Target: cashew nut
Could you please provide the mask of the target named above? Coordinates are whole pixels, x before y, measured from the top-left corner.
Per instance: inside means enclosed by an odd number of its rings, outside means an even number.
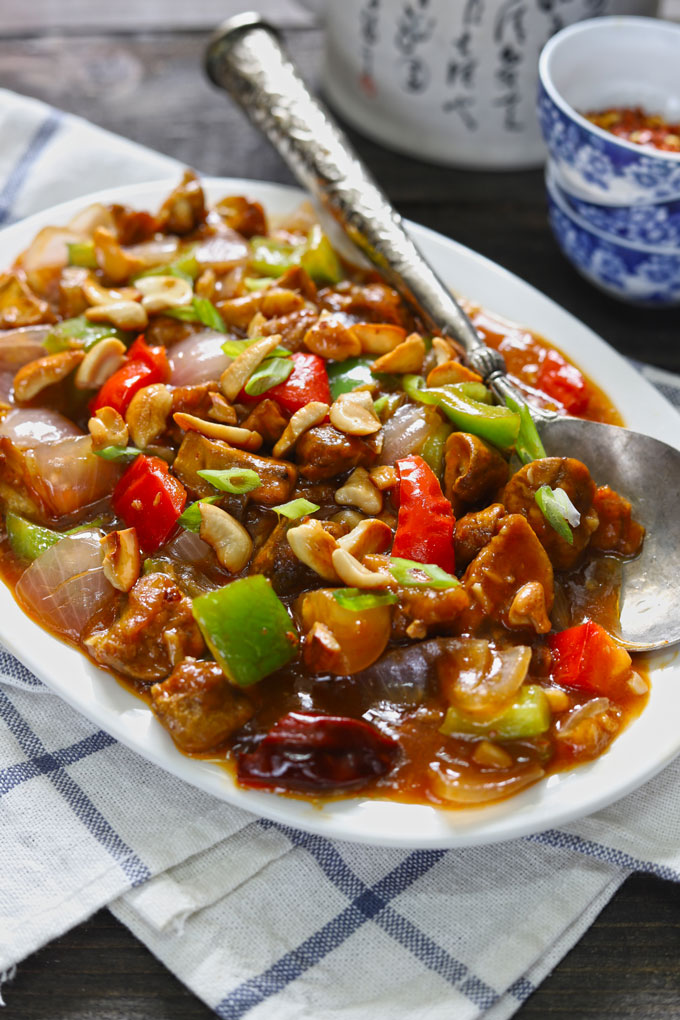
[[[324,623],[317,620],[305,636],[303,644],[303,660],[306,666],[313,672],[330,672],[338,674],[342,673],[346,661],[339,643],[332,630]]]
[[[235,446],[252,451],[258,450],[262,444],[262,436],[257,432],[235,426],[205,420],[184,412],[176,412],[173,416],[175,423],[182,429],[186,431],[194,431],[210,439],[223,440]]]
[[[252,553],[253,543],[248,531],[230,514],[213,504],[198,502],[201,520],[199,532],[200,538],[209,544],[215,551],[219,564],[232,573],[239,573],[248,562]]]
[[[390,352],[377,359],[371,366],[372,371],[380,373],[417,373],[421,371],[425,355],[425,345],[421,336],[416,333],[412,333]]]
[[[92,449],[95,451],[103,449],[108,446],[126,447],[128,442],[128,427],[120,413],[110,406],[105,406],[96,411],[93,417],[88,420],[88,428],[92,441]]]
[[[398,477],[396,469],[389,465],[379,465],[370,469],[369,474],[372,482],[380,491],[384,491],[394,487],[398,482]]]
[[[383,588],[394,583],[392,577],[388,572],[372,571],[364,566],[344,548],[338,547],[332,554],[332,565],[340,578],[347,586],[361,588]]]
[[[128,593],[139,577],[141,569],[141,558],[136,529],[133,527],[122,531],[114,531],[104,536],[101,540],[101,544],[104,555],[102,563],[104,575],[115,588]]]
[[[193,299],[193,288],[187,280],[169,275],[152,275],[137,280],[135,284],[136,289],[143,295],[141,303],[148,314],[159,313],[171,308],[189,305]]]
[[[123,300],[138,301],[140,296],[135,288],[129,287],[105,288],[91,273],[87,273],[81,284],[81,290],[87,301],[91,305],[104,305]]]
[[[455,357],[456,353],[452,345],[446,339],[439,337],[432,338],[432,348],[437,366]]]
[[[327,531],[323,527],[319,521],[312,519],[289,530],[287,534],[287,540],[297,558],[326,580],[338,582],[339,578],[332,561],[332,556],[339,547],[334,537]]]
[[[328,413],[330,407],[325,403],[318,401],[311,401],[292,415],[281,436],[273,448],[273,457],[278,458],[285,456],[293,447],[302,433],[323,421]]]
[[[381,423],[374,410],[373,400],[369,391],[359,390],[341,394],[330,407],[330,421],[339,431],[351,435],[368,435],[378,432],[381,427]]]
[[[95,256],[97,263],[107,277],[114,283],[120,283],[145,267],[141,259],[131,256],[123,250],[114,234],[104,227],[98,225],[93,232],[93,237]]]
[[[406,330],[398,325],[387,323],[356,323],[351,328],[353,333],[359,339],[363,354],[383,355],[395,349],[406,337]]]
[[[157,383],[142,388],[134,395],[128,407],[125,417],[134,446],[144,449],[165,431],[173,400],[171,390],[164,383]]]
[[[441,386],[452,383],[469,382],[483,382],[482,377],[477,373],[463,365],[460,361],[451,358],[434,367],[427,376],[427,387]]]
[[[303,339],[303,343],[308,350],[325,358],[340,361],[359,355],[361,351],[361,343],[350,327],[345,324],[342,319],[324,310],[316,322],[306,332]]]
[[[271,287],[261,293],[260,313],[267,319],[289,314],[301,309],[306,305],[303,296],[292,290],[279,287]]]
[[[521,586],[515,595],[508,611],[508,623],[514,627],[531,627],[538,633],[548,633],[551,628],[551,623],[547,613],[545,593],[543,586],[539,581],[530,581]]]
[[[18,370],[13,380],[14,396],[17,402],[22,403],[31,399],[45,388],[65,378],[83,360],[84,354],[79,350],[68,350],[43,357],[30,362]]]
[[[225,399],[221,394],[214,392],[209,392],[208,397],[211,405],[208,413],[211,419],[224,424],[235,425],[237,421],[237,416],[235,410]]]
[[[234,401],[247,381],[259,365],[279,344],[281,340],[280,334],[275,334],[256,341],[248,346],[237,356],[223,373],[220,379],[220,389],[228,401]]]
[[[262,327],[266,324],[267,320],[263,314],[258,310],[253,316],[248,325],[247,330],[247,337],[252,338],[259,337],[262,333]]]
[[[392,529],[382,521],[377,519],[365,519],[359,523],[347,534],[337,539],[337,544],[348,552],[358,560],[362,560],[366,554],[379,553],[385,552],[392,542]]]
[[[126,351],[125,345],[118,339],[114,337],[108,337],[101,340],[86,353],[75,374],[74,381],[76,388],[83,389],[98,389],[122,365]]]
[[[107,322],[120,329],[136,331],[144,329],[148,323],[147,311],[138,302],[122,300],[104,304],[96,305],[87,309],[85,313],[87,319],[93,322]]]
[[[335,502],[342,505],[350,505],[356,507],[367,515],[374,516],[381,512],[383,504],[383,498],[381,493],[372,482],[368,471],[362,467],[357,467],[350,475],[343,486],[336,490],[335,497]]]
[[[261,297],[260,293],[255,292],[241,296],[221,301],[218,307],[224,321],[228,325],[242,329],[246,329],[259,308]]]

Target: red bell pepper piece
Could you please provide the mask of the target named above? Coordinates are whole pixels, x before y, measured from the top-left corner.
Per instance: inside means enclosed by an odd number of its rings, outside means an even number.
[[[149,347],[141,334],[134,342],[128,351],[125,363],[105,382],[90,405],[91,414],[103,407],[110,406],[124,416],[133,397],[138,390],[154,383],[167,381],[171,375],[164,346]]]
[[[455,568],[453,537],[455,520],[450,502],[443,496],[440,484],[435,474],[420,456],[411,455],[397,460],[395,467],[399,476],[399,506],[397,530],[392,551],[393,556],[436,565],[453,575]]]
[[[148,553],[154,552],[168,540],[187,502],[187,493],[181,482],[169,472],[167,464],[161,458],[139,455],[120,478],[113,492],[112,505],[117,515],[123,519],[128,527],[135,527],[141,548]]]
[[[238,780],[242,785],[314,792],[357,788],[389,772],[395,765],[399,755],[399,743],[362,719],[301,712],[292,712],[280,719],[252,752],[241,754],[238,760]]]
[[[332,402],[328,377],[324,358],[311,353],[297,352],[291,356],[294,363],[293,373],[284,381],[261,395],[276,400],[281,407],[291,415],[311,401],[319,401],[330,405]]]
[[[571,364],[557,351],[549,350],[546,354],[539,369],[536,386],[548,396],[562,404],[565,409],[569,414],[576,415],[582,414],[587,408],[589,397],[587,381],[577,367]]]
[[[547,639],[552,655],[551,678],[558,685],[588,690],[603,696],[615,697],[626,692],[632,661],[628,652],[616,643],[603,627],[592,620],[552,635]]]

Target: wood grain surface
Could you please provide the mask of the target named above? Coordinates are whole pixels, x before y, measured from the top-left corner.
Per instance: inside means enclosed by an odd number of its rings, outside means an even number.
[[[204,32],[130,31],[123,34],[42,34],[37,27],[31,35],[0,38],[0,86],[42,99],[146,145],[161,150],[206,173],[288,182],[292,179],[278,157],[227,100],[204,81],[200,67],[207,37]],[[471,247],[523,277],[575,314],[624,354],[680,372],[680,317],[677,310],[652,312],[628,307],[597,293],[570,268],[555,246],[547,223],[542,171],[499,173],[456,171],[395,155],[353,134],[353,141],[402,214]],[[680,888],[647,875],[630,878],[577,946],[515,1015],[522,1020],[604,1020],[673,1020],[680,1017]],[[171,976],[133,936],[104,910],[20,965],[17,978],[4,988],[8,1020],[203,1020],[214,1014]],[[311,83],[316,85],[322,50],[320,32],[301,28],[286,33],[287,46]]]

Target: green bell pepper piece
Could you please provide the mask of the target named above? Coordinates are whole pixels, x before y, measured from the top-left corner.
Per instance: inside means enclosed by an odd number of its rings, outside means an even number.
[[[439,479],[442,475],[444,454],[446,442],[453,430],[452,426],[443,422],[434,427],[427,437],[420,452],[422,457]]]
[[[190,248],[171,262],[166,264],[155,266],[135,275],[133,280],[156,275],[169,275],[183,279],[192,284],[200,274],[201,267],[194,255],[195,245]]]
[[[405,376],[402,384],[405,391],[412,399],[423,403],[437,406],[454,424],[457,428],[475,435],[504,450],[512,448],[518,437],[520,426],[520,415],[508,408],[487,403],[488,391],[481,383],[463,383],[431,388],[425,386],[421,376]]]
[[[89,241],[83,242],[75,242],[67,244],[68,254],[68,265],[73,266],[95,269],[97,268],[97,264],[94,247],[94,242]]]
[[[6,513],[6,526],[8,538],[12,550],[19,558],[33,561],[42,553],[62,539],[64,535],[36,524],[11,512]]]
[[[272,238],[260,236],[255,236],[250,239],[252,253],[250,263],[253,270],[262,276],[275,278],[281,276],[290,268],[300,264],[300,258],[305,246],[304,243],[296,246]]]
[[[509,408],[520,415],[520,428],[514,451],[524,465],[536,459],[546,458],[546,453],[535,424],[529,410],[528,406],[515,400],[511,396],[506,395],[506,403]]]
[[[12,550],[20,559],[34,560],[49,548],[56,544],[64,538],[92,528],[99,527],[101,523],[99,519],[83,525],[79,525],[65,532],[57,532],[39,525],[8,511],[5,520],[8,539]]]
[[[528,685],[522,687],[514,703],[500,715],[491,720],[480,722],[452,706],[448,709],[440,732],[446,735],[465,734],[509,740],[530,738],[541,734],[548,730],[551,722],[551,713],[548,700],[544,690],[539,685]]]
[[[104,338],[113,337],[124,340],[129,335],[107,324],[97,324],[89,322],[83,315],[75,318],[66,319],[52,327],[45,340],[43,346],[48,354],[58,353],[70,348],[72,339],[83,341],[82,349],[88,351],[97,343]]]
[[[308,237],[307,246],[300,258],[300,265],[317,284],[326,285],[337,284],[343,277],[343,272],[341,264],[329,240],[317,224],[311,228]]]
[[[283,604],[272,590],[270,582],[262,575],[253,575],[235,581],[217,590],[198,596],[192,603],[193,614],[208,646],[230,682],[241,687],[251,686],[288,663],[296,656],[299,639],[296,629]]]
[[[340,362],[331,362],[326,365],[327,369],[331,393],[333,400],[343,393],[349,392],[363,385],[376,383],[376,378],[371,371],[370,366],[375,359],[371,357],[360,356],[347,359]]]

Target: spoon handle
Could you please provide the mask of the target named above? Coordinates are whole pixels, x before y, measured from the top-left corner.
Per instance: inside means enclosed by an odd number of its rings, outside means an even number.
[[[230,93],[278,151],[298,179],[337,222],[362,253],[422,316],[429,328],[452,338],[463,348],[468,363],[485,379],[503,404],[507,394],[523,403],[523,398],[507,378],[502,355],[485,345],[466,314],[405,232],[402,220],[326,109],[312,95],[282,47],[276,31],[256,15],[244,14],[226,21],[215,33],[206,52],[206,71],[213,82]]]

